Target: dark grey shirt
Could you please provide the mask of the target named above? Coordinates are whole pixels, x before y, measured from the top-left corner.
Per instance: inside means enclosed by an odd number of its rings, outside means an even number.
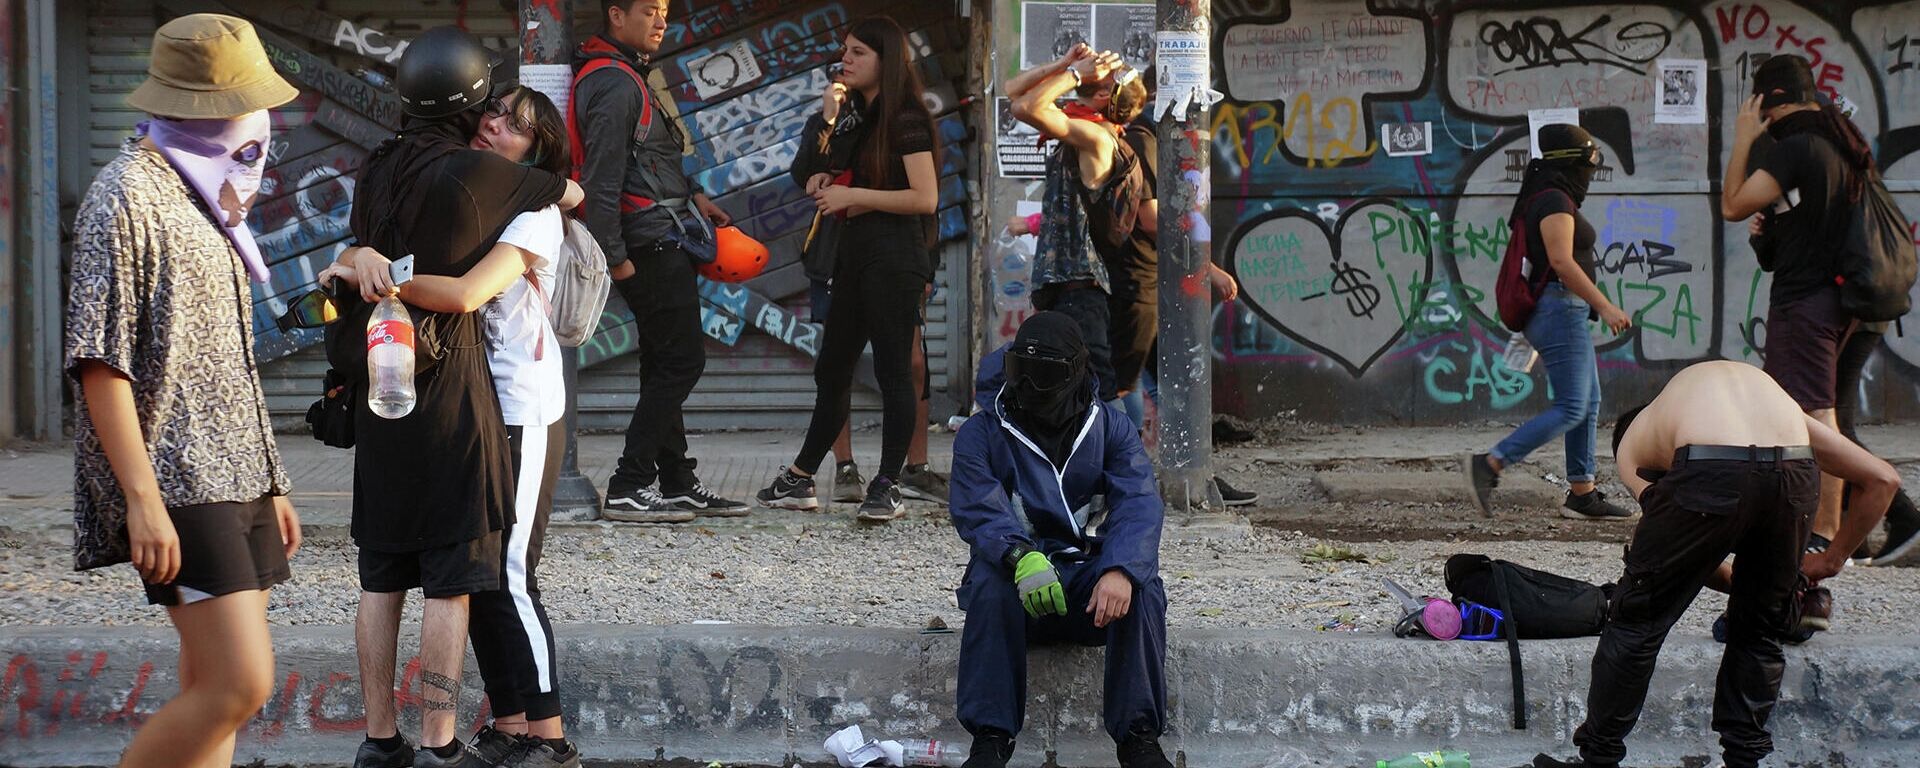
[[[653,244],[675,226],[664,206],[632,211],[622,203],[626,195],[636,195],[656,201],[688,197],[701,190],[684,170],[682,160],[692,149],[676,106],[664,85],[664,76],[640,61],[632,50],[623,48],[624,60],[649,80],[650,92],[644,96],[631,75],[619,66],[605,67],[585,77],[578,86],[574,107],[583,146],[581,182],[586,193],[583,218],[612,265],[626,261],[631,249]],[[643,126],[642,115],[650,111],[650,117]],[[577,70],[589,59],[576,61]]]

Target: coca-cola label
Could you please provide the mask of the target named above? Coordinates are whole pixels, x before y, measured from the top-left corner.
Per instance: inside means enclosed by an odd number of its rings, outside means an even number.
[[[374,347],[385,344],[398,343],[411,349],[414,345],[414,330],[411,324],[398,320],[388,320],[376,323],[369,327],[367,335],[367,347],[370,352]]]

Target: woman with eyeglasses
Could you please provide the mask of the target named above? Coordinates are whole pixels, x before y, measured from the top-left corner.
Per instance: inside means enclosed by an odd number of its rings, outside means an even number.
[[[414,307],[439,312],[482,312],[488,359],[512,450],[515,520],[502,541],[500,589],[472,594],[469,633],[495,719],[472,739],[472,747],[489,765],[506,764],[512,755],[527,755],[533,765],[578,765],[578,754],[564,736],[557,687],[557,647],[535,577],[565,443],[565,392],[559,344],[547,315],[548,294],[566,231],[561,209],[577,206],[584,194],[571,180],[560,203],[514,217],[483,260],[461,277],[420,275],[398,287],[400,299]],[[565,122],[546,94],[517,85],[489,101],[469,146],[554,175],[565,175],[571,162]],[[320,275],[322,281],[338,278],[359,286],[364,296],[376,298],[389,282],[386,256],[370,248],[354,247]]]
[[[845,40],[841,78],[827,87],[821,111],[803,127],[795,173],[823,215],[843,218],[831,283],[832,300],[815,369],[816,403],[804,442],[795,460],[755,496],[760,506],[793,509],[817,509],[815,474],[848,418],[853,372],[869,340],[883,403],[882,459],[856,515],[860,521],[886,523],[904,514],[900,481],[914,431],[923,427],[914,418],[919,391],[913,378],[912,350],[926,288],[932,279],[931,222],[937,207],[937,140],[903,28],[882,15],[855,22]],[[851,158],[844,168],[833,168],[833,158]]]
[[[1551,408],[1520,426],[1489,452],[1468,454],[1461,465],[1473,490],[1473,500],[1483,515],[1490,515],[1489,498],[1503,468],[1524,461],[1530,453],[1556,437],[1565,436],[1566,478],[1571,487],[1560,514],[1569,519],[1624,520],[1635,514],[1607,500],[1596,488],[1595,446],[1601,395],[1594,345],[1588,331],[1589,320],[1600,319],[1612,333],[1621,334],[1633,324],[1631,318],[1603,294],[1595,282],[1594,227],[1579,211],[1602,157],[1599,146],[1587,131],[1574,124],[1552,124],[1541,127],[1537,139],[1541,157],[1529,163],[1510,216],[1516,231],[1525,229],[1529,276],[1548,270],[1523,336],[1544,362],[1553,397]]]

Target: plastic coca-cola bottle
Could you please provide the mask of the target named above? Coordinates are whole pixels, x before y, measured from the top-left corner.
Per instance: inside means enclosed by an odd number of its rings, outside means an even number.
[[[413,410],[416,400],[415,385],[414,327],[407,309],[396,296],[390,295],[380,301],[369,320],[367,339],[369,387],[368,404],[374,414],[389,419],[403,418]]]

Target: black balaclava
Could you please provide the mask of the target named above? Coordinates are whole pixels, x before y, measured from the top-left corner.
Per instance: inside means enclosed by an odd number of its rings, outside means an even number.
[[[1038,389],[1029,380],[1010,375],[1006,385],[1008,418],[1042,450],[1056,467],[1064,464],[1094,396],[1087,364],[1088,351],[1077,323],[1064,313],[1048,311],[1035,314],[1022,324],[1006,354],[1009,358],[1018,357],[1068,361],[1073,373],[1064,385],[1050,390]]]
[[[1566,193],[1577,207],[1583,203],[1598,165],[1598,144],[1587,131],[1576,125],[1555,123],[1541,127],[1536,138],[1543,157],[1529,162],[1512,214],[1515,218],[1522,214],[1521,208],[1541,190],[1557,189]]]
[[[1802,133],[1812,133],[1828,140],[1850,167],[1847,182],[1850,202],[1857,202],[1863,189],[1866,172],[1875,166],[1871,145],[1857,127],[1830,101],[1821,96],[1815,86],[1809,62],[1796,54],[1770,57],[1755,71],[1753,93],[1762,96],[1761,106],[1763,110],[1785,105],[1813,103],[1819,105],[1819,109],[1797,111],[1768,122],[1767,131],[1777,141]]]

